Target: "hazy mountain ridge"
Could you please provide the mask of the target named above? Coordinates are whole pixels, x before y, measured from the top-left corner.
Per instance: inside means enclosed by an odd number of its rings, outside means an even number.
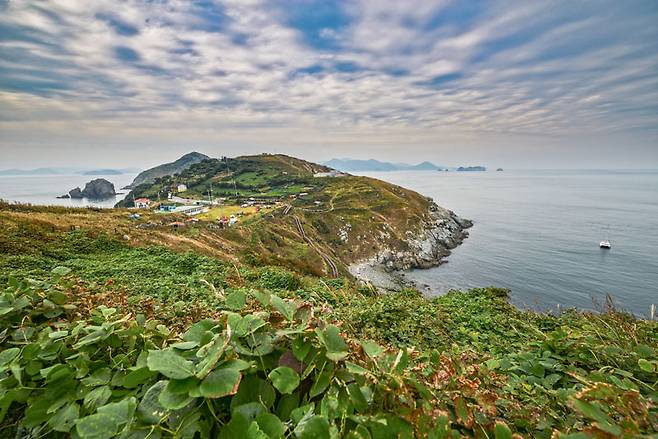
[[[0,176],[28,176],[32,175],[36,176],[43,175],[116,175],[131,174],[139,172],[141,169],[132,167],[128,168],[102,168],[76,167],[43,167],[45,168],[23,169],[14,168],[10,169],[0,170]]]
[[[335,158],[322,163],[324,165],[344,172],[359,171],[388,171],[411,170],[429,170],[433,171],[445,169],[447,167],[440,165],[436,165],[428,161],[424,161],[415,165],[404,163],[394,163],[381,161],[373,159],[364,160],[360,159],[353,159],[345,158],[341,159]]]

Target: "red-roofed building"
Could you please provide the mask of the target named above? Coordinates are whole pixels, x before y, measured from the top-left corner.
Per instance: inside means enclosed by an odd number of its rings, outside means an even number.
[[[139,198],[134,200],[134,206],[137,208],[142,209],[146,209],[150,208],[151,200],[147,198]]]

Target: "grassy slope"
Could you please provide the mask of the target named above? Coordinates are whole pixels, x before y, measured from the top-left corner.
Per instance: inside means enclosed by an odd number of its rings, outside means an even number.
[[[140,313],[170,327],[173,333],[158,347],[176,342],[176,334],[202,318],[222,319],[222,310],[237,310],[242,314],[266,312],[273,331],[282,324],[281,314],[264,306],[256,299],[262,291],[298,301],[316,310],[311,329],[335,322],[349,341],[349,359],[372,371],[359,383],[374,392],[372,401],[349,408],[364,417],[344,423],[329,416],[327,422],[344,432],[361,425],[374,433],[366,417],[402,416],[422,435],[424,426],[441,430],[445,419],[452,434],[492,436],[498,421],[525,436],[549,437],[558,431],[612,437],[623,432],[655,432],[658,427],[656,411],[658,371],[658,325],[613,312],[598,315],[568,312],[559,317],[519,311],[508,304],[505,290],[489,289],[450,294],[430,301],[411,291],[383,297],[375,296],[344,279],[327,279],[299,275],[300,263],[292,265],[296,272],[261,264],[269,259],[273,266],[306,253],[307,273],[314,270],[313,254],[296,239],[285,217],[270,219],[272,229],[247,226],[204,247],[206,230],[189,230],[182,236],[169,231],[135,228],[124,213],[5,206],[0,209],[0,290],[15,291],[9,278],[51,280],[51,269],[64,265],[73,271],[59,287],[77,307],[66,320],[86,319],[101,305],[115,307],[119,315]],[[327,206],[333,198],[334,213],[348,215],[350,204],[366,199],[380,200],[385,189],[387,197],[405,199],[408,193],[386,186],[374,190],[339,180],[327,192]],[[254,374],[265,379],[274,366],[267,366],[293,344],[285,336]],[[391,359],[370,359],[355,341],[374,340],[390,351]],[[14,431],[25,406],[15,402],[0,431]],[[220,399],[201,405],[201,416],[213,417],[204,411],[210,403],[223,424],[231,418]],[[235,243],[249,237],[247,249],[281,246],[289,255],[273,251],[256,256]],[[396,361],[399,347],[410,364],[381,371],[377,365]],[[19,313],[9,324],[19,327],[44,322]],[[325,214],[301,211],[307,224],[330,217]],[[109,401],[120,401],[127,393],[117,381]],[[0,378],[0,390],[15,385],[5,368]],[[151,377],[142,388],[131,390],[139,400],[158,377]],[[336,374],[330,387],[338,392],[347,384]],[[66,361],[64,354],[44,360],[42,367]],[[18,344],[4,334],[0,339],[2,350]],[[254,264],[236,260],[234,252],[252,257]],[[171,419],[154,430],[167,436]],[[324,417],[318,397],[307,400],[317,405],[316,416]],[[80,416],[91,415],[94,410],[80,404]],[[235,298],[246,297],[246,305],[235,307]],[[300,387],[300,399],[309,398],[308,388]],[[34,401],[43,401],[46,395],[34,390]],[[35,388],[49,384],[35,378]],[[427,419],[417,417],[420,412],[433,414]],[[71,350],[78,338],[70,335]],[[295,420],[288,420],[290,428],[295,428]],[[56,325],[66,325],[60,316]],[[334,367],[348,367],[339,361]],[[309,380],[321,379],[311,373]]]

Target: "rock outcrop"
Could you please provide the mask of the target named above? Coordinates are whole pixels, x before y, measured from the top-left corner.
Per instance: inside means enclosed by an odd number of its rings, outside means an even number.
[[[96,199],[101,199],[110,198],[116,195],[115,188],[113,184],[107,180],[100,178],[91,181],[86,184],[84,190],[82,190],[82,195],[87,198]]]
[[[101,178],[90,181],[86,184],[84,189],[82,190],[78,187],[73,189],[66,194],[56,198],[67,199],[65,198],[78,199],[86,198],[95,199],[105,199],[113,197],[116,195],[115,188],[113,184],[107,180]]]
[[[432,202],[429,209],[429,220],[422,224],[418,233],[407,232],[407,249],[403,251],[386,250],[376,255],[376,261],[390,271],[398,271],[416,268],[428,268],[442,264],[453,248],[461,244],[468,235],[467,229],[474,224],[469,220],[461,218],[451,211],[441,207]]]
[[[81,189],[79,187],[75,187],[77,188],[71,190],[68,194],[68,198],[76,199],[80,199],[84,198],[84,196]]]
[[[401,272],[416,268],[430,268],[442,264],[453,249],[462,243],[464,239],[468,237],[468,228],[472,227],[472,221],[460,217],[450,210],[441,207],[432,202],[429,207],[428,218],[421,224],[418,232],[408,231],[405,249],[385,249],[369,260],[354,264],[349,268],[352,274],[382,290],[396,290],[409,285]]]

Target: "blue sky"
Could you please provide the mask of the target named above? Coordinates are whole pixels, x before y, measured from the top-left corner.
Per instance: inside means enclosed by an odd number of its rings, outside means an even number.
[[[605,1],[406,0],[402,1],[236,0],[124,0],[0,1],[0,167],[62,164],[153,165],[194,149],[216,156],[280,151],[318,161],[337,156],[413,161],[430,160],[453,165],[483,163],[492,166],[527,167],[658,167],[658,1]]]

